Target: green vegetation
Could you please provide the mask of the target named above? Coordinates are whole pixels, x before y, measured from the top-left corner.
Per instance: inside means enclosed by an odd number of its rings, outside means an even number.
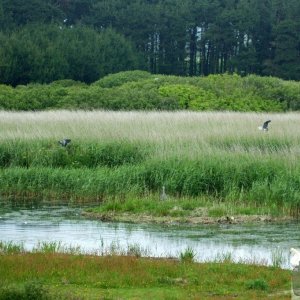
[[[189,263],[193,262],[196,255],[195,251],[190,247],[187,247],[184,251],[180,253],[179,257],[181,261],[182,262]]]
[[[15,32],[8,34],[0,35],[0,42],[2,46],[0,52],[0,61],[5,58],[0,75],[0,82],[10,84],[14,86],[26,84],[32,82],[37,82],[48,83],[57,80],[62,80],[62,87],[67,83],[65,79],[72,78],[72,80],[90,83],[110,73],[114,73],[126,69],[133,69],[139,67],[139,56],[133,48],[133,45],[122,36],[111,29],[101,30],[100,32],[88,27],[80,26],[73,28],[62,27],[57,25],[43,25],[37,26],[34,24],[25,27]],[[32,98],[28,93],[26,97],[21,100],[28,104],[20,103],[18,109],[40,109],[47,108],[46,104],[51,105],[55,99],[66,95],[63,89],[56,88],[51,90],[40,87],[40,92],[29,85],[30,94],[37,96]],[[36,99],[45,101],[45,107],[35,107],[36,103]],[[68,84],[69,88],[76,85],[84,89],[84,84],[75,84]]]
[[[98,212],[145,213],[156,216],[190,217],[198,208],[207,207],[206,216],[217,217],[233,213],[251,215],[257,212],[278,216],[290,214],[297,217],[300,207],[299,180],[300,176],[299,159],[299,137],[296,129],[299,123],[299,117],[297,113],[267,115],[272,119],[269,133],[261,132],[257,128],[267,116],[253,113],[212,113],[178,112],[174,113],[160,112],[147,113],[135,112],[82,112],[52,111],[54,112],[27,113],[1,112],[2,140],[0,146],[0,188],[2,197],[12,200],[35,199],[39,202],[43,200],[92,203],[99,202],[103,203]],[[71,144],[64,148],[56,142],[64,136],[72,138]],[[163,184],[166,188],[168,201],[158,201]]]
[[[221,201],[213,197],[206,196],[190,198],[182,197],[179,199],[169,197],[168,201],[161,201],[155,196],[145,198],[141,197],[137,198],[128,196],[130,197],[121,199],[110,198],[106,199],[100,206],[85,209],[83,215],[89,218],[93,218],[103,220],[132,222],[135,223],[147,222],[162,223],[191,223],[195,224],[234,223],[246,223],[277,220],[278,221],[285,221],[292,218],[286,217],[292,212],[290,204],[279,205],[275,203],[272,204],[268,202],[262,203],[233,200]],[[274,260],[280,263],[280,258],[274,253]]]
[[[43,287],[43,285],[38,282],[26,282],[25,284],[21,286],[17,286],[11,285],[7,287],[3,288],[0,289],[0,300],[48,300],[52,299],[49,295],[47,290]]]
[[[276,78],[252,75],[244,77],[226,74],[220,75],[212,75],[205,77],[186,77],[158,75],[153,75],[144,71],[135,70],[108,75],[90,85],[78,81],[68,80],[61,80],[55,81],[50,84],[37,84],[19,85],[14,88],[7,85],[0,85],[0,108],[7,110],[35,110],[58,109],[81,109],[90,110],[94,109],[117,110],[183,110],[206,111],[257,111],[277,112],[291,110],[300,110],[300,82],[286,81]],[[79,30],[78,34],[84,34],[84,28]],[[101,34],[111,36],[113,32],[105,33]],[[75,72],[85,76],[83,71]],[[57,65],[61,68],[61,62]],[[98,77],[96,73],[93,78]],[[72,70],[76,67],[72,65]]]
[[[58,143],[54,143],[49,141],[32,143],[21,141],[23,142],[7,142],[0,145],[0,168],[15,167],[24,167],[28,168],[33,167],[46,167],[57,168],[61,167],[66,168],[84,168],[109,167],[111,168],[121,166],[125,164],[135,164],[140,163],[145,159],[149,149],[142,147],[138,144],[130,143],[125,141],[121,142],[116,141],[103,143],[79,144],[73,143],[72,147],[62,148],[64,147],[58,147]]]
[[[261,290],[266,290],[268,289],[268,285],[266,281],[263,279],[256,279],[254,280],[248,281],[246,284],[246,285],[248,289]]]
[[[37,82],[43,83],[60,79],[82,80],[87,83],[94,81],[97,74],[101,77],[113,72],[131,70],[134,64],[152,73],[187,76],[206,76],[210,74],[235,73],[243,75],[255,74],[279,77],[290,80],[300,80],[299,33],[300,5],[298,0],[237,0],[233,1],[215,0],[180,0],[164,1],[134,0],[128,1],[110,0],[108,5],[107,0],[50,0],[46,2],[42,0],[0,0],[0,82],[15,85]],[[113,32],[108,39],[105,34],[95,38],[95,34],[76,35],[81,26],[95,32]],[[56,28],[55,32],[47,28]],[[29,36],[27,28],[31,28]]]
[[[155,299],[216,299],[220,297],[238,297],[238,299],[289,299],[290,294],[284,292],[290,290],[290,271],[280,269],[254,265],[236,264],[226,261],[215,263],[195,263],[185,259],[181,262],[173,259],[162,259],[140,258],[133,256],[114,256],[77,255],[55,252],[41,251],[33,253],[5,254],[0,256],[0,299],[97,299],[101,298],[108,299],[115,299],[121,297],[125,299],[139,299],[143,297]],[[189,250],[183,257],[189,257],[194,254]]]

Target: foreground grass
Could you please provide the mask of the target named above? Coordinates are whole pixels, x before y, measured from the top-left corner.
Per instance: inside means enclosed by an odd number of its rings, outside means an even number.
[[[20,253],[16,254],[6,254],[0,255],[0,296],[9,290],[17,290],[28,289],[28,285],[33,284],[43,287],[45,297],[56,299],[129,299],[217,299],[221,297],[227,299],[234,297],[240,299],[268,299],[270,295],[274,299],[289,299],[289,293],[282,293],[290,288],[290,272],[283,269],[260,266],[230,263],[225,261],[221,263],[197,263],[163,259],[151,259],[122,256],[106,256],[102,257],[90,255],[77,255],[54,253]]]

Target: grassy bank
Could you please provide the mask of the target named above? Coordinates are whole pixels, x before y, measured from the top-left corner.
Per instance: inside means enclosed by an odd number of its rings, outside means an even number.
[[[107,221],[111,221],[137,223],[149,223],[182,224],[186,223],[195,224],[206,224],[227,223],[231,224],[248,223],[273,222],[286,222],[295,219],[291,214],[290,205],[278,205],[275,203],[267,203],[263,204],[247,203],[240,201],[217,201],[216,199],[207,197],[199,198],[184,198],[178,199],[174,198],[170,198],[166,201],[161,201],[156,198],[136,198],[132,197],[127,199],[111,199],[107,200],[99,206],[85,209],[81,214],[87,218]]]
[[[300,119],[298,113],[278,114],[228,113],[154,112],[150,113],[134,112],[89,112],[52,111],[36,113],[0,112],[0,123],[2,130],[0,146],[0,186],[2,198],[17,199],[22,200],[32,198],[54,201],[65,199],[71,203],[84,202],[89,203],[106,202],[107,206],[125,203],[134,210],[145,209],[143,202],[136,199],[148,199],[158,202],[162,187],[164,185],[169,199],[173,200],[174,206],[184,207],[189,205],[193,210],[204,205],[202,201],[225,205],[229,208],[237,205],[248,208],[267,207],[276,214],[276,210],[295,215],[299,214],[300,194],[298,188],[300,184],[299,149],[300,137],[297,129],[300,125]],[[271,119],[270,130],[266,133],[256,129],[266,119]],[[65,149],[56,142],[63,137],[69,137],[73,141]]]
[[[152,299],[217,299],[221,297],[225,299],[235,298],[246,299],[290,299],[289,295],[291,275],[289,271],[276,268],[253,265],[235,264],[225,260],[218,263],[195,263],[184,260],[179,261],[164,259],[139,258],[132,256],[110,256],[79,255],[59,253],[38,252],[36,253],[8,253],[0,255],[0,299],[30,299],[121,299],[139,299],[143,298]]]

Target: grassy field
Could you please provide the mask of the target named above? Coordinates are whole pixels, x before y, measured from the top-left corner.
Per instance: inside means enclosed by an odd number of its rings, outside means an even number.
[[[192,299],[290,299],[290,287],[291,275],[290,271],[272,267],[240,264],[234,264],[226,260],[216,263],[195,263],[184,259],[180,260],[141,258],[133,256],[116,256],[112,255],[106,256],[80,255],[61,253],[53,253],[48,251],[32,253],[8,253],[0,255],[0,299],[26,299],[30,300],[59,299]]]
[[[95,203],[99,202],[122,203],[129,201],[138,207],[139,202],[132,199],[153,199],[160,207],[159,195],[164,185],[170,201],[174,201],[174,205],[180,205],[181,198],[190,203],[189,207],[195,208],[195,201],[202,205],[206,201],[247,208],[268,207],[269,211],[298,215],[300,203],[300,168],[299,164],[300,120],[298,113],[272,114],[256,113],[210,112],[131,112],[75,111],[21,112],[9,112],[1,111],[0,116],[0,186],[2,199],[23,200],[33,199],[57,201]],[[269,132],[263,132],[257,129],[267,119],[272,119]],[[57,141],[65,137],[73,139],[67,148],[60,147]]]

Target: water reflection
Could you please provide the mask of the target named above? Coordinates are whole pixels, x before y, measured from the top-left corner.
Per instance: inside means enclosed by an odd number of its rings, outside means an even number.
[[[236,260],[263,262],[270,265],[274,259],[274,250],[278,251],[282,257],[282,267],[289,268],[289,248],[294,247],[300,247],[300,223],[272,224],[230,225],[173,226],[141,224],[113,223],[109,222],[105,223],[97,221],[86,220],[80,217],[81,208],[57,207],[47,207],[35,209],[21,208],[6,208],[0,214],[0,240],[24,244],[25,249],[30,250],[42,241],[50,242],[59,241],[66,245],[79,246],[84,252],[100,252],[114,245],[126,249],[130,245],[138,245],[152,256],[177,256],[189,246],[197,253],[196,260],[201,261],[214,260],[230,253],[231,258]]]

